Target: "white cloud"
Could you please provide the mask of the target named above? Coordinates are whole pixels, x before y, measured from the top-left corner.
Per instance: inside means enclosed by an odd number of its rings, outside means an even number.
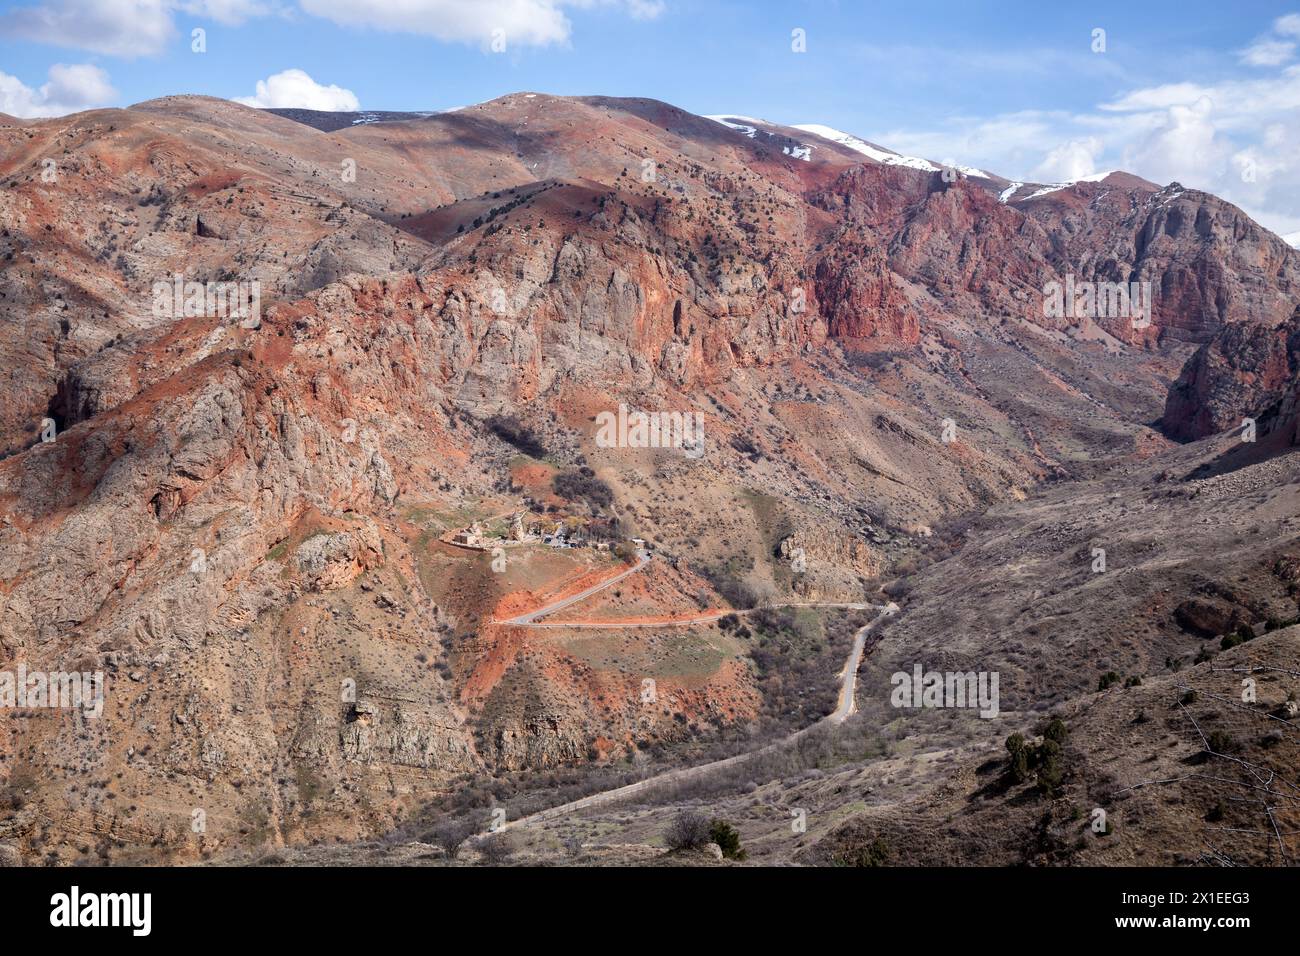
[[[47,0],[37,5],[18,7],[0,15],[0,34],[58,46],[79,48],[103,54],[129,58],[159,54],[176,37],[175,12],[180,12],[230,25],[237,25],[252,17],[267,15],[279,8],[272,0],[117,0]]]
[[[318,83],[304,71],[299,69],[288,69],[257,82],[255,96],[236,98],[236,102],[252,107],[267,108],[295,108],[328,111],[357,111],[360,107],[358,99],[352,91],[335,85],[326,86]]]
[[[1099,169],[1124,169],[1161,185],[1174,181],[1222,196],[1277,233],[1290,233],[1300,229],[1300,69],[1300,63],[1263,68],[1213,82],[1198,79],[1132,88],[1084,112],[1028,110],[989,116],[955,117],[924,130],[857,131],[888,147],[919,156],[956,156],[960,161],[1018,180],[1045,182],[1075,179]],[[1300,13],[1275,20],[1271,30],[1277,37],[1300,36]]]
[[[1293,57],[1296,46],[1295,42],[1266,38],[1257,41],[1243,51],[1241,55],[1244,62],[1254,66],[1275,66],[1280,65],[1288,61]]]
[[[1300,37],[1300,14],[1289,14],[1276,19],[1272,25],[1272,36],[1266,35],[1259,37],[1248,47],[1240,52],[1241,61],[1251,66],[1270,67],[1279,66],[1291,60],[1295,53],[1297,43],[1284,38],[1289,37]]]
[[[644,20],[657,18],[666,9],[663,0],[300,0],[303,10],[345,26],[375,27],[386,30],[427,35],[443,41],[488,44],[498,38],[503,39],[508,50],[511,46],[544,46],[566,42],[571,34],[571,23],[562,8],[619,7],[635,19]]]
[[[1125,168],[1139,169],[1145,177],[1159,183],[1178,181],[1193,186],[1219,180],[1228,170],[1229,159],[1234,151],[1230,142],[1219,136],[1214,120],[1214,105],[1210,98],[1202,97],[1190,106],[1177,105],[1170,108],[1161,122],[1143,138],[1124,149],[1124,163]]]
[[[1207,96],[1210,88],[1191,82],[1181,82],[1135,90],[1114,101],[1100,105],[1100,109],[1113,112],[1128,112],[1142,110],[1161,110],[1180,105],[1189,105]]]
[[[343,26],[372,26],[382,29],[427,35],[446,41],[489,42],[495,30],[502,30],[507,44],[544,45],[567,40],[571,25],[553,0],[381,0],[301,0],[302,7],[306,12],[323,17]]]
[[[163,0],[50,0],[42,5],[16,8],[0,16],[0,33],[42,43],[86,49],[99,53],[125,57],[149,55],[159,52],[175,34],[170,1]]]
[[[15,77],[0,71],[0,112],[23,118],[58,116],[103,105],[117,96],[107,73],[99,67],[89,64],[66,65],[57,63],[48,71],[49,81],[36,89],[27,86]]]
[[[1062,182],[1079,180],[1096,173],[1096,159],[1101,154],[1103,147],[1101,140],[1095,137],[1088,137],[1083,139],[1075,139],[1061,144],[1050,150],[1044,160],[1032,171],[1031,176],[1035,181],[1050,182]]]

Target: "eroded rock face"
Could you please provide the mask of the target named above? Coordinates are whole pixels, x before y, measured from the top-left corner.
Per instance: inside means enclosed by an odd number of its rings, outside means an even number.
[[[811,201],[861,226],[888,255],[889,268],[899,277],[920,284],[948,303],[998,316],[1020,316],[1051,329],[1078,323],[1051,319],[1043,311],[1044,287],[1053,282],[1151,284],[1150,324],[1126,315],[1096,315],[1096,324],[1113,338],[1138,346],[1159,342],[1205,342],[1222,327],[1243,322],[1275,324],[1289,315],[1300,289],[1300,255],[1237,208],[1209,194],[1172,184],[1162,190],[1126,174],[1114,174],[1102,183],[1083,183],[1006,204],[968,179],[946,184],[940,177],[859,169],[847,171],[828,189],[813,194]]]
[[[588,735],[582,727],[570,725],[558,716],[552,715],[531,719],[515,727],[504,727],[498,730],[494,744],[494,756],[496,764],[504,769],[517,770],[533,767],[553,767],[573,762],[586,756],[588,749]]]
[[[431,708],[399,702],[385,707],[370,701],[356,701],[346,712],[342,728],[338,732],[338,744],[344,760],[380,767],[390,765],[458,772],[476,769],[477,762],[460,726],[455,722],[447,723]],[[330,741],[309,737],[299,740],[300,751],[305,754],[323,755],[333,749]]]
[[[361,528],[351,532],[321,533],[303,542],[295,551],[295,560],[308,588],[315,591],[333,590],[348,584],[360,574],[382,562],[382,546],[379,533],[372,521]]]
[[[837,533],[828,529],[804,528],[781,540],[778,554],[796,576],[794,586],[798,593],[810,599],[854,601],[862,594],[862,581],[878,578],[885,569],[885,561],[882,554],[863,539]]]
[[[865,538],[872,514],[906,529],[1009,498],[1061,467],[1052,447],[1103,457],[1159,440],[1145,428],[1174,360],[1160,350],[1160,334],[1213,335],[1217,323],[1267,319],[1294,279],[1294,260],[1214,197],[1164,195],[1140,181],[1079,185],[1028,203],[1004,204],[984,186],[826,153],[804,164],[659,103],[515,98],[416,123],[339,132],[371,187],[339,181],[337,147],[285,120],[224,102],[187,97],[34,125],[0,125],[0,369],[8,378],[0,422],[0,568],[0,664],[102,666],[108,682],[104,717],[21,722],[0,714],[1,776],[52,782],[0,835],[25,846],[57,808],[66,853],[84,831],[109,832],[189,856],[245,840],[276,842],[376,833],[449,787],[458,773],[535,769],[632,755],[643,746],[752,720],[761,704],[745,661],[732,658],[698,681],[664,681],[655,708],[643,707],[636,675],[586,669],[560,653],[489,660],[491,588],[462,566],[429,570],[436,537],[417,512],[457,513],[512,488],[511,449],[481,423],[500,410],[529,418],[563,467],[590,467],[613,485],[624,513],[686,555],[700,540],[730,536],[767,562],[772,540],[735,491],[754,488],[798,519],[780,557],[804,549],[803,595],[854,600],[890,565],[885,539]],[[1115,338],[1152,351],[1099,358],[1094,346],[1005,327],[1013,319],[1061,332],[1040,310],[1042,283],[1071,269],[1086,277],[1150,276],[1174,303],[1142,336],[1110,323]],[[708,453],[699,463],[595,448],[591,417],[620,404],[707,411]],[[154,315],[151,286],[181,273],[196,280],[255,279],[263,285],[261,323]],[[1283,380],[1280,345],[1260,339],[1261,394]],[[622,175],[631,155],[660,158],[652,185]],[[114,782],[114,799],[69,785],[87,771]],[[60,156],[60,186],[47,190],[34,173],[45,155]],[[449,614],[430,594],[452,577],[462,605]],[[197,793],[211,822],[201,841],[189,827]],[[35,427],[48,414],[58,425],[56,441],[39,443]],[[960,428],[956,443],[936,437],[949,415]],[[469,695],[465,674],[493,674]]]
[[[1138,277],[1156,283],[1155,320],[1173,336],[1195,342],[1204,342],[1224,326],[1247,321],[1274,324],[1287,318],[1300,291],[1300,261],[1286,243],[1248,218],[1241,210],[1207,193],[1183,188],[1177,182],[1156,194],[1137,237],[1135,271]]]
[[[818,262],[815,273],[817,301],[827,319],[829,335],[848,351],[904,348],[917,345],[920,337],[919,319],[915,310],[909,306],[883,253],[874,248],[846,246]]]
[[[1191,357],[1170,389],[1162,422],[1167,435],[1182,440],[1193,440],[1231,428],[1240,428],[1247,417],[1258,418],[1271,414],[1278,427],[1295,426],[1295,397],[1300,379],[1300,307],[1288,321],[1274,327],[1254,322],[1225,326]]]

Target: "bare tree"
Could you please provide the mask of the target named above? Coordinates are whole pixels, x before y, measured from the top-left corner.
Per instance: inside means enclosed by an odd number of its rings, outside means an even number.
[[[667,845],[671,850],[691,849],[700,847],[710,842],[710,820],[696,811],[684,810],[679,813],[665,831],[664,838]]]
[[[513,843],[508,835],[503,833],[496,833],[488,836],[481,841],[478,848],[485,864],[491,866],[497,866],[506,862],[513,854],[515,850]]]
[[[432,842],[443,849],[448,859],[455,859],[464,843],[474,832],[473,826],[465,821],[448,821],[441,824],[432,831],[431,836]]]

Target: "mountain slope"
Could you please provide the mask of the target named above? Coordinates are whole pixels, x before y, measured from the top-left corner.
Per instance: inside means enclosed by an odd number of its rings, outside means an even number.
[[[1274,329],[1294,310],[1300,256],[1217,197],[1116,175],[1023,199],[1002,180],[874,161],[855,150],[791,128],[740,130],[653,100],[519,93],[451,113],[329,128],[204,97],[173,97],[51,121],[0,125],[0,365],[10,386],[0,463],[0,662],[37,668],[102,667],[108,679],[104,716],[92,723],[67,713],[4,713],[4,784],[21,806],[0,823],[0,840],[69,861],[89,840],[120,840],[135,859],[220,853],[240,846],[368,837],[479,784],[574,772],[593,786],[627,766],[688,761],[706,747],[743,746],[747,733],[778,734],[822,705],[821,685],[844,660],[830,624],[642,629],[645,619],[782,600],[860,602],[955,539],[943,527],[1072,480],[1105,480],[1181,452],[1154,427],[1187,355],[1246,323]],[[538,526],[655,545],[654,571],[586,610],[611,627],[575,637],[498,623],[620,571],[619,553],[530,543],[479,550],[454,537],[477,523],[503,542],[516,512]],[[1158,291],[1147,327],[1125,315],[1049,316],[1043,288],[1064,279],[1151,282]],[[260,282],[260,320],[157,314],[155,284],[182,280]],[[620,406],[701,415],[705,449],[606,446],[597,421]],[[1044,664],[1058,696],[1080,691],[1065,656]],[[1067,622],[1090,595],[1063,589]],[[206,808],[207,831],[189,829],[193,806]],[[1168,650],[1164,632],[1142,659]]]

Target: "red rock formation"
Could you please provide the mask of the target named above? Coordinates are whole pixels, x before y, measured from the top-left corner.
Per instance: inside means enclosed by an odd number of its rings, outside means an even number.
[[[1294,287],[1296,258],[1213,196],[1168,196],[1122,177],[1003,205],[992,186],[869,161],[829,146],[805,162],[780,151],[792,134],[749,137],[654,101],[511,96],[449,115],[326,132],[223,101],[181,97],[34,124],[0,122],[0,366],[8,397],[0,421],[0,660],[55,664],[87,656],[108,670],[108,711],[97,729],[49,719],[22,725],[21,774],[52,782],[14,829],[29,834],[69,768],[97,763],[127,805],[147,791],[138,818],[104,820],[83,790],[65,837],[95,823],[193,851],[184,816],[198,791],[212,809],[279,839],[374,832],[468,771],[582,761],[595,741],[629,738],[628,657],[597,668],[555,648],[489,640],[482,612],[507,596],[491,570],[437,551],[438,523],[507,492],[519,453],[483,424],[492,412],[517,414],[542,435],[557,468],[588,467],[608,483],[623,520],[716,568],[750,567],[754,587],[786,587],[771,548],[790,529],[871,544],[887,568],[932,521],[1010,498],[1071,463],[1134,455],[1160,441],[1148,428],[1178,361],[1158,337],[1212,335],[1218,323],[1267,322]],[[1149,352],[1073,340],[1040,310],[1043,284],[1072,270],[1082,278],[1147,276],[1170,295],[1151,335],[1108,329]],[[706,414],[707,452],[701,460],[593,444],[591,416],[621,403]],[[708,673],[682,675],[677,710],[658,712],[651,735],[686,734],[676,716],[745,721],[755,707],[744,661],[730,658]],[[179,273],[189,280],[261,282],[261,322],[155,314],[152,288]],[[467,676],[501,665],[485,699],[463,695]],[[1278,346],[1261,344],[1261,380],[1281,382]],[[58,425],[54,443],[36,438],[45,416]],[[61,170],[54,183],[39,178],[46,157]],[[1219,389],[1207,371],[1192,391]]]
[[[897,280],[879,248],[845,243],[836,246],[832,252],[817,263],[815,274],[816,304],[827,320],[830,336],[850,351],[905,348],[916,345],[920,338],[919,318],[897,286]]]

